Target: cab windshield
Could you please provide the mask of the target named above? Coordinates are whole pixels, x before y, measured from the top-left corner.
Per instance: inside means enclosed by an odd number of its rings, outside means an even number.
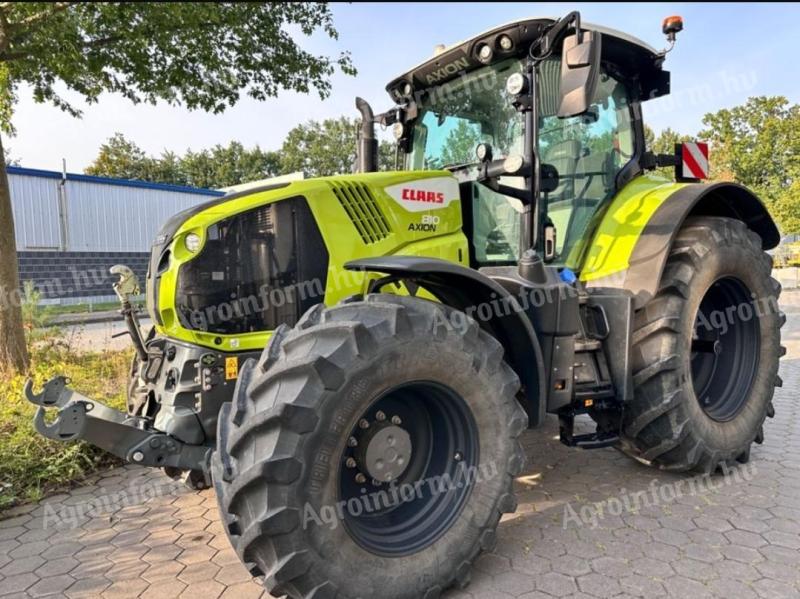
[[[414,121],[411,147],[404,164],[408,170],[449,169],[455,172],[463,184],[471,182],[472,190],[470,194],[472,230],[468,232],[478,266],[512,264],[519,260],[522,203],[476,182],[477,170],[476,146],[481,143],[491,144],[494,160],[514,154],[524,155],[524,115],[515,109],[505,91],[505,82],[512,73],[521,72],[523,61],[510,59],[477,70],[426,92],[418,104],[419,115]],[[558,117],[561,59],[554,56],[539,65],[538,94],[539,133],[536,150],[541,162],[552,165],[559,174],[559,187],[539,199],[544,221],[556,228],[556,263],[578,269],[584,258],[585,249],[598,220],[616,190],[616,175],[635,155],[635,139],[630,101],[625,84],[603,66],[590,108],[585,114],[568,118]],[[500,177],[501,184],[519,188],[524,185],[523,177]]]
[[[505,91],[505,83],[510,75],[522,71],[522,62],[517,59],[509,59],[471,72],[441,86],[427,90],[418,104],[419,113],[413,127],[411,148],[406,157],[406,169],[411,170],[448,169],[455,170],[462,183],[471,184],[471,193],[473,229],[470,234],[474,250],[474,258],[481,265],[516,263],[519,253],[521,203],[515,199],[496,192],[475,182],[478,170],[470,167],[477,165],[476,148],[481,142],[491,145],[494,159],[501,159],[513,154],[523,155],[524,133],[524,116],[515,109]],[[521,177],[503,177],[503,184],[518,187],[525,185]]]
[[[427,90],[418,105],[419,113],[414,125],[411,151],[406,158],[406,169],[411,170],[442,169],[477,163],[475,151],[477,145],[484,142],[491,144],[495,158],[501,158],[513,153],[522,153],[524,134],[524,118],[511,105],[504,90],[506,79],[513,73],[520,71],[521,65],[519,60],[508,60],[493,65],[481,68],[443,85]]]

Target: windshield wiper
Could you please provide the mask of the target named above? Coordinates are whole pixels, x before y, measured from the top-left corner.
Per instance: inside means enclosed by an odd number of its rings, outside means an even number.
[[[467,162],[463,163],[455,163],[444,165],[441,170],[448,170],[452,172],[478,166],[482,163],[479,162]]]

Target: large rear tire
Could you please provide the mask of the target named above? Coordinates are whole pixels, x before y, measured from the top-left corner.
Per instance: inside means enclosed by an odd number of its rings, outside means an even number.
[[[688,219],[674,241],[657,295],[634,316],[633,361],[635,397],[625,415],[622,450],[634,457],[663,469],[680,471],[695,470],[711,473],[723,464],[749,461],[751,444],[762,441],[765,417],[774,415],[772,400],[775,386],[782,384],[778,374],[779,359],[785,350],[780,346],[780,328],[786,320],[778,308],[780,284],[770,276],[772,260],[762,249],[760,238],[742,222],[728,218],[698,217]]]
[[[516,399],[519,379],[504,362],[502,346],[463,314],[427,300],[387,295],[372,295],[331,308],[315,307],[293,329],[278,328],[258,364],[251,361],[243,367],[233,403],[224,405],[219,418],[218,449],[212,464],[214,484],[230,540],[242,560],[273,594],[305,599],[370,597],[401,598],[434,597],[450,585],[467,585],[471,563],[482,550],[492,550],[501,514],[516,510],[512,481],[523,469],[524,454],[517,438],[527,426],[527,417]]]

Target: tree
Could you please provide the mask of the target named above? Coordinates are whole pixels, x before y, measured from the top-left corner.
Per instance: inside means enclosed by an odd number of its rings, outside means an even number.
[[[703,122],[706,127],[699,136],[711,142],[711,173],[714,178],[738,182],[754,190],[773,213],[784,232],[794,232],[800,230],[800,197],[797,192],[800,179],[800,105],[792,104],[783,96],[749,98],[746,104],[704,115]]]
[[[772,203],[769,210],[778,222],[781,229],[785,234],[794,233],[800,233],[800,179],[795,179],[789,187],[782,191]]]
[[[262,101],[284,89],[306,93],[315,89],[322,99],[330,93],[330,77],[337,67],[347,74],[355,73],[348,53],[334,58],[307,53],[286,28],[295,28],[307,36],[319,31],[331,38],[338,38],[329,7],[323,3],[151,3],[5,2],[0,4],[0,124],[6,133],[12,132],[12,113],[19,84],[28,83],[37,102],[48,102],[77,117],[81,111],[60,95],[61,88],[73,91],[90,103],[97,102],[102,92],[117,92],[135,103],[164,101],[217,113],[238,102],[242,93]],[[6,300],[20,293],[12,214],[7,175],[4,168],[0,177],[0,257],[0,352],[0,363],[20,371],[28,367],[19,303]],[[5,162],[0,139],[0,164]]]
[[[695,140],[696,138],[690,135],[681,134],[668,127],[656,136],[652,143],[651,148],[653,152],[660,154],[675,154],[675,145],[677,144]]]
[[[106,142],[102,144],[98,156],[85,170],[86,174],[208,188],[220,188],[280,175],[280,161],[278,152],[263,151],[258,146],[248,150],[239,142],[232,142],[227,146],[217,145],[212,148],[194,152],[190,150],[182,157],[171,151],[163,151],[160,157],[147,156],[140,147],[118,132]]]
[[[481,141],[481,134],[479,126],[465,119],[458,119],[456,124],[449,133],[445,140],[442,153],[441,166],[453,165],[476,162],[476,147]]]
[[[215,188],[226,187],[276,176],[281,172],[279,153],[262,150],[257,146],[251,150],[246,149],[241,143],[233,141],[227,146],[217,145],[210,149],[197,152],[190,151],[179,160],[180,169],[189,185],[198,187]]]
[[[101,146],[97,157],[85,170],[86,174],[98,176],[137,180],[151,180],[153,168],[151,162],[153,162],[138,145],[124,137],[121,133],[117,132]]]
[[[711,168],[715,177],[733,180],[752,187],[765,194],[768,201],[774,201],[781,191],[789,186],[800,170],[800,105],[791,105],[784,96],[770,97],[752,97],[743,105],[706,114],[702,121],[707,128],[700,133],[701,137],[710,141],[713,153]]]
[[[343,116],[335,119],[326,119],[321,122],[313,120],[295,127],[289,131],[280,151],[282,173],[301,172],[310,177],[331,175],[352,172],[356,157],[357,133],[360,123],[360,119]],[[383,140],[379,145],[379,170],[394,170],[394,145]]]

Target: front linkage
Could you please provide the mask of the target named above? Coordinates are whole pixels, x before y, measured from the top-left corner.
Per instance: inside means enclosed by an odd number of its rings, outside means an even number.
[[[162,432],[152,429],[147,419],[129,415],[88,398],[67,387],[69,380],[63,376],[57,376],[46,383],[41,393],[34,393],[32,380],[27,380],[24,390],[25,396],[31,403],[39,406],[34,419],[35,428],[41,435],[56,441],[83,440],[127,461],[140,465],[170,469],[208,472],[208,467],[213,447],[186,444]],[[44,418],[48,408],[58,408],[58,416],[49,425]],[[196,480],[194,486],[211,486],[207,473],[204,485]]]
[[[38,407],[33,421],[37,432],[50,439],[60,441],[82,440],[100,448],[126,461],[145,466],[164,468],[169,475],[176,477],[185,472],[184,480],[192,488],[201,489],[210,487],[209,464],[214,447],[198,444],[187,444],[172,436],[153,428],[151,419],[119,411],[78,393],[68,387],[69,379],[63,376],[57,376],[46,383],[41,393],[34,393],[32,380],[27,380],[24,389],[25,398]],[[138,279],[130,268],[116,264],[110,272],[120,278],[112,285],[122,305],[122,314],[140,360],[147,362],[148,355],[130,298],[140,293]],[[48,408],[57,408],[58,414],[49,425],[44,417]]]

